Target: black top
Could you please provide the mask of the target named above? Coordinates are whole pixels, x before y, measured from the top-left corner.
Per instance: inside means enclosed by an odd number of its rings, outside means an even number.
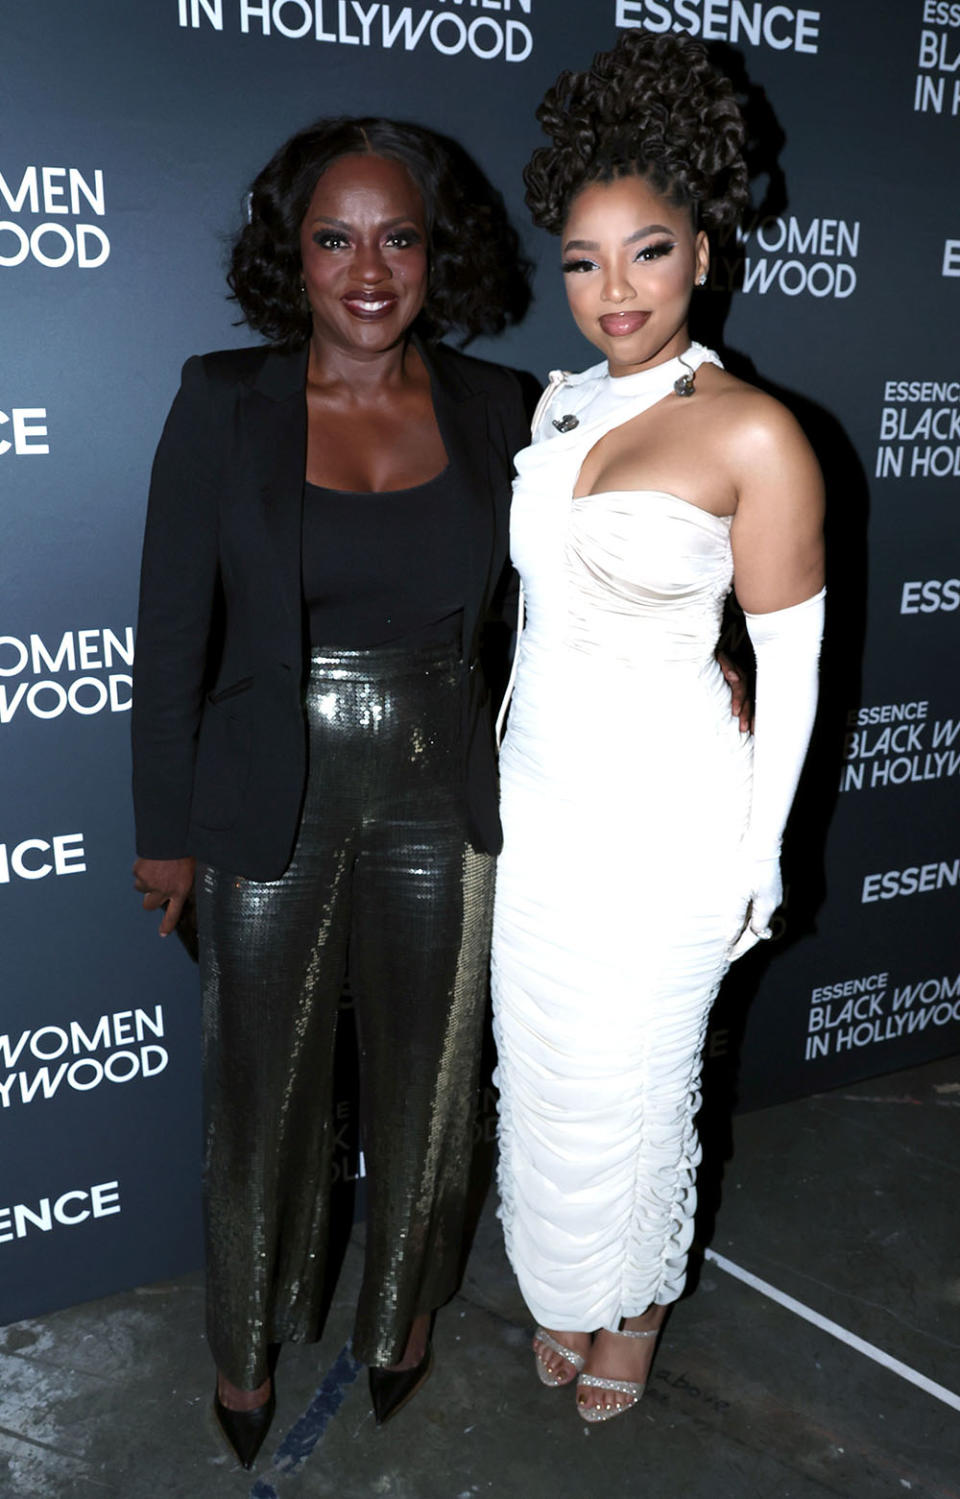
[[[412,488],[381,492],[349,492],[305,483],[302,546],[303,593],[309,615],[311,644],[360,649],[395,643],[417,645],[460,641],[466,586],[465,532],[462,495],[451,465],[431,480]]]
[[[306,673],[301,555],[307,422],[305,392],[308,345],[292,353],[260,346],[223,351],[188,360],[154,463],[144,545],[132,720],[138,853],[154,860],[194,856],[216,868],[257,880],[277,880],[288,865],[296,840],[308,770],[303,688]],[[507,593],[512,581],[506,546],[513,456],[529,439],[528,379],[445,346],[416,342],[430,375],[438,424],[457,483],[463,529],[464,573],[460,737],[464,806],[473,847],[495,854],[501,845],[493,720],[508,665]]]

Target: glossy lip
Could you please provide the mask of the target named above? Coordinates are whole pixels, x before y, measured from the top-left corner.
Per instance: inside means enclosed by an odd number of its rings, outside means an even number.
[[[367,298],[360,296],[346,296],[341,299],[343,304],[351,315],[363,321],[374,321],[382,319],[389,315],[399,299],[395,294]]]
[[[647,312],[631,311],[629,312],[611,313],[600,317],[599,323],[604,332],[609,336],[623,336],[635,333],[646,324],[651,314]]]

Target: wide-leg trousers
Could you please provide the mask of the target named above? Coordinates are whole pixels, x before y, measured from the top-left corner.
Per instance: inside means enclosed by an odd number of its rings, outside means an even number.
[[[375,1365],[399,1359],[414,1317],[443,1303],[456,1289],[462,1250],[489,954],[494,858],[472,848],[465,833],[459,724],[459,663],[455,649],[388,647],[369,650],[314,649],[306,698],[309,745],[308,785],[295,852],[282,879],[257,883],[205,865],[198,870],[197,899],[204,1009],[205,1181],[209,1342],[218,1366],[234,1384],[253,1389],[267,1377],[269,1343],[318,1338],[329,1217],[333,1141],[333,1059],[336,1018],[348,958],[358,1035],[361,1137],[367,1173],[367,1248],[353,1341],[355,1356]]]

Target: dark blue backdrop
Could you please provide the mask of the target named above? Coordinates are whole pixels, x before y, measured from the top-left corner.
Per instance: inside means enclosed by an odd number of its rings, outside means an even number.
[[[536,306],[521,329],[476,351],[538,372],[594,361],[564,313],[554,242],[527,229],[519,170],[538,137],[532,109],[560,66],[580,66],[624,24],[692,29],[723,49],[751,103],[756,210],[739,240],[718,247],[698,331],[719,344],[732,367],[779,389],[808,427],[829,477],[830,613],[820,729],[789,845],[789,890],[779,942],[741,965],[722,996],[709,1046],[716,1089],[739,1052],[739,1103],[750,1107],[956,1049],[960,1032],[957,920],[960,847],[953,810],[960,759],[960,697],[955,670],[960,383],[954,343],[960,283],[960,222],[950,188],[960,116],[956,68],[960,31],[932,0],[879,8],[862,0],[822,0],[819,10],[747,0],[411,0],[408,4],[323,0],[158,0],[118,8],[107,0],[7,7],[0,119],[0,526],[0,686],[2,994],[0,998],[0,1319],[8,1320],[185,1269],[198,1263],[198,1047],[195,972],[177,943],[160,944],[130,891],[132,832],[128,792],[129,641],[151,453],[185,356],[249,340],[223,296],[222,261],[249,179],[284,136],[322,112],[378,112],[423,120],[459,138],[501,188],[539,263]]]

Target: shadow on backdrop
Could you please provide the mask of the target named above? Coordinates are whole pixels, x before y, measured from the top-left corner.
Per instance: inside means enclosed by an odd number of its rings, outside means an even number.
[[[764,378],[751,357],[727,344],[724,331],[735,291],[743,281],[744,244],[732,233],[719,248],[719,285],[693,303],[692,336],[718,350],[727,370],[774,396],[796,416],[821,464],[826,488],[826,616],[818,711],[808,756],[784,839],[783,864],[785,899],[774,925],[775,941],[754,950],[729,971],[712,1014],[704,1065],[703,1103],[698,1122],[704,1157],[698,1175],[697,1246],[708,1245],[714,1233],[725,1168],[733,1153],[732,1117],[739,1109],[751,1107],[751,1100],[740,1096],[739,1077],[744,1036],[751,1006],[770,966],[787,947],[816,930],[816,917],[826,895],[825,843],[838,798],[849,709],[860,701],[867,595],[868,479],[854,447],[835,416],[813,399]],[[751,220],[782,216],[789,205],[787,184],[778,159],[787,139],[763,88],[750,80],[743,54],[721,42],[708,48],[713,61],[732,79],[747,129],[746,154],[752,189]],[[731,595],[724,621],[723,644],[753,682],[753,658],[741,611]],[[692,1256],[688,1295],[699,1279],[699,1256]],[[723,1044],[711,1048],[711,1038],[723,1036]]]

